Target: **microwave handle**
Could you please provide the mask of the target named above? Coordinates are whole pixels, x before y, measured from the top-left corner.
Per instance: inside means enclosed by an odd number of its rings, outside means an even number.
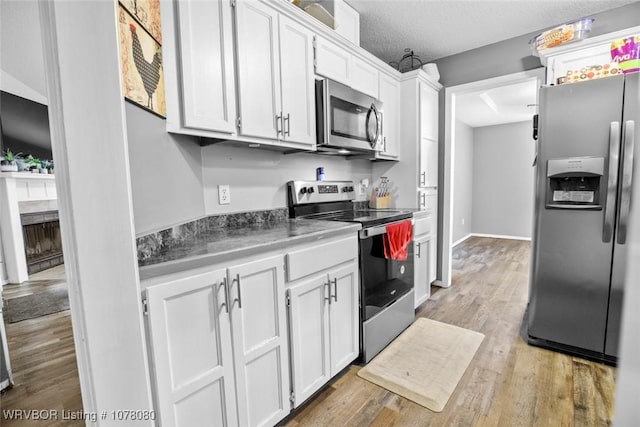
[[[375,141],[377,141],[379,137],[380,131],[380,120],[378,112],[375,104],[371,104],[371,106],[367,114],[366,121],[366,133],[367,139],[373,148],[375,145]],[[369,126],[370,121],[372,117],[376,119],[376,124],[375,128],[376,130],[374,135],[371,134]]]

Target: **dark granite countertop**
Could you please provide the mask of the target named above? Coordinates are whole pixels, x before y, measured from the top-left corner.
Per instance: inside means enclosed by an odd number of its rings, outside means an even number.
[[[282,221],[252,224],[248,224],[236,227],[217,228],[198,235],[177,245],[168,246],[158,253],[139,261],[141,280],[174,273],[256,254],[262,252],[284,248],[294,244],[310,242],[332,236],[354,233],[361,228],[360,224],[329,221],[301,219],[287,219]]]

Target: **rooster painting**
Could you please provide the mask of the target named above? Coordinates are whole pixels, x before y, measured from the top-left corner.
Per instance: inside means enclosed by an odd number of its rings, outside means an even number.
[[[138,36],[136,27],[133,23],[129,25],[131,34],[132,44],[131,43],[134,63],[137,70],[141,78],[148,97],[147,104],[147,108],[152,109],[152,98],[158,86],[160,78],[160,71],[162,64],[162,57],[161,50],[157,49],[153,56],[153,60],[149,62],[145,59],[143,50]]]

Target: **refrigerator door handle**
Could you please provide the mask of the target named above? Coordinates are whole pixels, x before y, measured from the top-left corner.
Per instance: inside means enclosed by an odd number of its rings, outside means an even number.
[[[611,241],[613,236],[614,223],[615,219],[615,204],[616,200],[619,156],[620,140],[620,124],[617,120],[610,123],[609,138],[609,160],[607,189],[607,193],[605,205],[604,219],[602,240],[606,243]]]
[[[623,158],[621,176],[621,196],[619,200],[617,242],[622,245],[626,243],[627,228],[630,209],[631,188],[632,182],[634,156],[635,128],[635,121],[629,120],[624,123]]]

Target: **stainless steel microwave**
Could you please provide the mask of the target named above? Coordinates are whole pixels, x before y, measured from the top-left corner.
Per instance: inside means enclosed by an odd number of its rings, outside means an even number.
[[[317,138],[317,151],[336,154],[345,154],[380,151],[382,147],[382,132],[383,126],[382,103],[374,98],[334,81],[325,79],[316,81],[316,116]]]

